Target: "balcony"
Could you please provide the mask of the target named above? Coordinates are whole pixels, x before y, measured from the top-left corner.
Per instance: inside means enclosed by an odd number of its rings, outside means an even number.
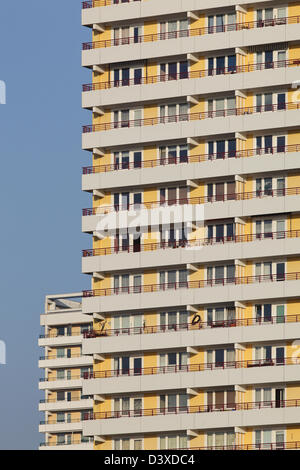
[[[237,300],[241,302],[250,301],[267,298],[299,298],[299,288],[300,272],[293,272],[280,275],[234,277],[229,279],[217,279],[181,282],[169,284],[153,284],[138,286],[131,286],[124,288],[111,288],[83,291],[83,311],[87,313],[124,311],[162,308],[166,308],[190,305],[203,305],[207,303],[215,303],[216,299],[220,302],[233,302]]]
[[[90,26],[95,23],[108,23],[116,21],[116,19],[121,21],[146,18],[150,19],[163,15],[170,15],[178,13],[185,13],[191,11],[198,11],[199,8],[195,0],[186,0],[183,2],[180,0],[164,0],[164,2],[157,0],[146,1],[132,0],[87,0],[82,2],[82,24],[86,26]],[[214,0],[214,8],[224,8],[224,4],[222,0]],[[248,5],[249,1],[245,0],[241,0],[238,5]],[[233,1],[229,1],[225,5],[235,7],[236,3]],[[262,0],[257,0],[257,4],[263,3]]]
[[[157,325],[138,328],[92,330],[86,334],[86,338],[83,342],[83,352],[88,355],[98,354],[102,355],[119,353],[121,340],[122,344],[122,351],[129,353],[133,351],[156,351],[162,349],[180,349],[185,350],[189,348],[208,347],[212,345],[237,344],[241,342],[245,344],[251,344],[256,342],[281,341],[292,341],[299,338],[300,332],[300,314],[281,317],[271,317],[263,319],[258,318],[234,319],[210,322],[204,322],[196,315],[191,323],[176,325]]]
[[[247,451],[254,450],[293,450],[300,449],[300,441],[284,441],[280,442],[276,442],[251,444],[246,444],[223,446],[201,447],[190,447],[189,450],[220,450],[218,451],[235,450],[241,451],[245,450]],[[184,450],[183,448],[179,450]]]
[[[119,412],[93,413],[89,416],[87,416],[88,420],[83,422],[83,433],[86,435],[106,435],[154,432],[186,431],[192,429],[202,430],[214,428],[265,426],[277,425],[279,423],[283,425],[299,424],[300,415],[300,400],[295,399],[278,402],[239,403],[235,404],[229,404],[218,409],[205,406],[174,408],[170,410],[166,409],[130,410],[123,413]]]
[[[261,360],[235,361],[224,363],[202,363],[183,366],[150,367],[139,370],[130,369],[126,371],[110,370],[85,375],[83,383],[83,393],[88,394],[110,395],[118,391],[124,393],[167,391],[185,389],[198,389],[239,385],[244,386],[254,385],[253,383],[269,385],[273,383],[297,383],[300,371],[300,358],[289,357],[278,360]]]
[[[138,1],[142,1],[140,0],[88,0],[82,2],[82,9],[87,9],[101,7],[118,5],[130,3]]]
[[[103,248],[87,250],[83,250],[82,269],[83,273],[104,272],[110,272],[119,270],[126,266],[129,271],[139,268],[145,269],[154,267],[214,262],[221,260],[244,259],[256,258],[258,252],[263,252],[265,257],[282,256],[289,256],[299,252],[299,247],[300,230],[293,230],[284,232],[272,232],[264,234],[257,234],[237,235],[230,237],[206,238],[189,241],[183,240],[141,244],[137,247],[133,245]]]
[[[293,16],[285,18],[278,18],[269,20],[229,24],[222,26],[187,29],[166,33],[160,33],[115,39],[111,39],[84,43],[82,49],[82,65],[86,67],[103,64],[132,60],[133,55],[138,60],[142,60],[157,57],[163,57],[173,55],[175,49],[179,54],[197,53],[202,50],[213,51],[229,48],[240,48],[271,43],[275,36],[277,42],[286,42],[295,40],[298,36],[298,25],[300,21],[300,16]]]
[[[236,132],[244,133],[245,128],[248,132],[261,130],[294,127],[300,124],[299,110],[300,104],[296,102],[290,102],[277,105],[255,106],[185,114],[170,116],[149,118],[136,120],[119,121],[83,126],[82,149],[91,150],[98,147],[102,148],[119,145],[149,143],[170,140],[174,139],[175,134],[177,138],[200,137],[211,135],[218,135]]]
[[[101,205],[93,208],[83,209],[82,216],[82,231],[89,233],[96,231],[104,237],[108,235],[107,231],[123,228],[157,226],[162,216],[166,222],[173,219],[175,223],[183,222],[187,224],[194,222],[202,223],[207,220],[241,217],[252,217],[257,215],[274,213],[274,198],[276,198],[276,212],[297,212],[299,203],[298,198],[300,191],[300,187],[293,187],[276,190],[257,191],[198,197],[171,200],[168,204],[157,201],[119,206]]]
[[[76,367],[76,366],[80,367],[89,366],[93,364],[92,358],[85,356],[80,353],[76,354],[73,353],[72,357],[69,357],[66,355],[63,357],[41,356],[39,362],[39,368],[49,368],[70,367]]]
[[[43,412],[48,411],[54,412],[55,411],[71,411],[78,410],[93,409],[94,402],[92,398],[84,398],[69,400],[58,400],[49,398],[46,400],[40,400],[39,405],[39,411]]]
[[[83,108],[91,109],[95,106],[109,106],[125,103],[143,102],[185,96],[198,96],[201,88],[201,94],[217,93],[266,87],[271,83],[275,86],[289,85],[294,81],[298,81],[300,58],[286,60],[228,67],[223,69],[217,68],[173,74],[168,74],[124,80],[102,82],[83,85],[82,104]]]
[[[39,389],[42,390],[63,390],[80,389],[82,386],[83,379],[82,375],[78,374],[79,375],[73,375],[71,379],[65,378],[61,379],[49,377],[47,378],[40,378],[39,383]]]
[[[41,347],[50,347],[71,346],[77,346],[81,344],[82,342],[83,335],[82,334],[78,335],[79,334],[69,335],[55,335],[52,333],[50,334],[45,335],[41,335],[39,336],[38,345]]]
[[[180,157],[171,156],[164,158],[142,161],[137,164],[131,163],[99,165],[83,168],[82,189],[89,192],[95,189],[120,189],[126,185],[139,188],[150,184],[155,181],[159,184],[164,184],[175,181],[181,181],[185,183],[189,180],[202,180],[233,175],[239,175],[258,174],[267,171],[276,171],[293,170],[299,168],[299,160],[300,144],[295,144],[277,147],[259,148],[220,153],[196,155],[187,155]]]
[[[65,441],[65,442],[58,443],[60,442],[44,442],[40,444],[39,450],[48,450],[46,451],[53,450],[70,450],[68,451],[77,450],[93,450],[94,448],[94,442],[93,438],[91,438],[83,437],[82,439],[74,438],[71,439],[70,442]]]
[[[73,418],[73,420],[60,422],[54,422],[50,423],[50,422],[41,421],[39,427],[39,432],[42,433],[52,433],[77,432],[81,432],[83,428],[83,422],[80,417],[78,420]]]

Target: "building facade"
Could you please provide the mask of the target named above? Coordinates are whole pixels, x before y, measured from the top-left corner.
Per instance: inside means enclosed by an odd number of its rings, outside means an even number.
[[[43,333],[39,339],[39,346],[43,348],[44,354],[40,359],[39,366],[45,372],[44,376],[40,381],[40,388],[44,393],[44,398],[40,401],[39,409],[44,415],[44,419],[40,424],[39,430],[44,436],[44,440],[40,445],[40,450],[92,450],[94,441],[93,437],[84,437],[82,430],[83,421],[93,409],[93,396],[84,396],[82,389],[82,377],[90,375],[93,369],[93,357],[83,356],[81,352],[84,333],[91,329],[92,321],[90,316],[82,314],[81,305],[81,293],[46,296],[45,313],[40,316]]]
[[[82,24],[91,30],[91,42],[83,44],[82,65],[91,71],[91,83],[83,86],[83,108],[91,110],[91,122],[83,128],[82,147],[92,156],[89,165],[83,169],[82,189],[92,194],[91,208],[83,209],[82,230],[90,235],[91,247],[83,251],[82,271],[92,277],[91,290],[82,292],[82,315],[93,324],[81,339],[82,355],[89,359],[90,371],[82,376],[82,394],[94,399],[79,425],[84,437],[92,439],[96,450],[223,449],[300,449],[300,362],[298,358],[300,331],[300,216],[300,2],[215,0],[209,3],[196,0],[95,0],[83,2]]]

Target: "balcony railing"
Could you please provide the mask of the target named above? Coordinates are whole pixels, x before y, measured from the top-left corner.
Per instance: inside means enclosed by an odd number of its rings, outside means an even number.
[[[115,46],[127,45],[154,42],[165,40],[182,38],[195,37],[212,34],[238,31],[255,29],[257,28],[272,27],[280,25],[300,24],[300,16],[289,16],[291,17],[278,18],[248,22],[228,24],[217,26],[193,28],[168,32],[162,32],[145,35],[136,35],[131,37],[127,37],[103,40],[83,43],[82,48],[85,51],[100,48],[107,48]]]
[[[63,404],[73,402],[80,402],[88,400],[93,400],[93,397],[89,398],[90,397],[76,397],[78,398],[71,397],[71,399],[58,400],[55,396],[54,398],[40,399],[39,402],[41,404],[50,404],[59,403]]]
[[[192,451],[199,450],[218,450],[222,451],[227,450],[237,450],[241,451],[246,450],[246,451],[253,450],[291,450],[300,449],[300,441],[278,441],[280,442],[267,443],[245,444],[236,444],[220,446],[193,447],[188,448],[176,449],[179,450],[188,450]]]
[[[133,128],[147,126],[154,126],[159,124],[163,124],[195,121],[221,117],[253,115],[259,113],[293,110],[300,109],[300,103],[296,102],[284,102],[277,104],[263,105],[248,107],[236,108],[212,111],[208,111],[195,113],[189,113],[176,115],[148,118],[135,120],[115,121],[83,126],[83,134],[118,129]]]
[[[137,203],[121,205],[104,205],[96,207],[83,209],[82,214],[84,216],[103,215],[112,212],[147,209],[148,210],[169,207],[176,205],[186,205],[188,204],[195,205],[219,202],[252,200],[256,198],[271,197],[278,197],[300,195],[300,187],[291,187],[293,188],[272,189],[238,193],[220,194],[209,196],[203,196],[190,198],[186,197],[186,198],[170,200],[165,202],[157,201],[152,201],[141,203]]]
[[[67,440],[64,442],[54,442],[52,441],[48,442],[44,442],[40,443],[40,447],[51,446],[58,446],[75,445],[91,443],[95,442],[93,441],[95,440],[91,437],[82,437],[82,439],[72,437],[69,441]]]
[[[200,239],[190,240],[173,240],[142,244],[138,245],[129,245],[92,249],[87,249],[82,251],[83,257],[105,256],[109,255],[129,253],[150,252],[160,250],[184,248],[189,249],[231,243],[247,243],[268,240],[274,240],[296,238],[300,238],[300,230],[292,230],[288,231],[272,232],[237,235],[218,237],[208,237]]]
[[[100,371],[89,373],[84,373],[82,378],[86,380],[91,379],[119,378],[132,376],[151,375],[155,375],[175,373],[183,373],[208,371],[234,369],[244,369],[256,367],[270,367],[281,366],[300,365],[300,357],[280,357],[280,358],[256,360],[233,361],[225,362],[220,362],[202,363],[186,365],[178,365],[160,366],[143,368],[123,369],[119,369]]]
[[[83,353],[72,353],[72,355],[67,355],[67,354],[60,356],[50,356],[52,355],[45,356],[41,356],[40,355],[39,360],[50,360],[67,359],[71,359],[75,358],[86,357],[81,354]]]
[[[82,418],[80,417],[75,417],[65,418],[64,420],[58,421],[57,419],[49,420],[41,420],[39,424],[42,425],[64,424],[73,423],[80,423],[84,420],[87,420],[93,413],[93,411],[92,410],[81,413],[83,414]]]
[[[73,374],[70,378],[66,375],[65,377],[59,377],[53,376],[47,377],[43,377],[39,379],[39,382],[47,382],[66,381],[71,382],[75,380],[77,380],[76,381],[84,378],[84,375],[87,373],[80,373],[76,374]]]
[[[287,281],[296,280],[300,280],[300,272],[291,272],[293,273],[271,274],[267,275],[245,276],[241,277],[219,278],[203,280],[193,281],[174,282],[170,283],[152,284],[137,286],[128,286],[124,287],[87,290],[83,291],[83,297],[108,296],[126,294],[135,294],[161,292],[163,291],[170,292],[180,289],[189,289],[221,286],[238,285],[251,285],[259,283]]]
[[[101,337],[122,336],[122,335],[127,336],[145,334],[170,333],[174,332],[191,331],[207,329],[222,328],[244,327],[251,326],[265,326],[287,323],[296,323],[300,322],[300,314],[295,314],[293,315],[283,316],[257,317],[241,319],[235,319],[235,318],[224,320],[218,320],[205,322],[200,320],[196,323],[175,323],[163,325],[158,325],[138,327],[123,328],[99,330],[92,330],[85,333],[85,339]]]
[[[81,91],[86,92],[100,90],[105,90],[114,88],[125,87],[136,85],[144,85],[161,83],[165,83],[176,80],[199,78],[202,78],[210,76],[217,76],[227,74],[234,74],[273,69],[291,67],[300,65],[300,58],[280,61],[262,62],[245,65],[233,65],[228,67],[203,69],[198,71],[187,71],[178,73],[166,74],[162,74],[153,76],[139,77],[128,79],[113,80],[109,81],[89,84],[84,84]]]
[[[116,5],[129,3],[141,1],[142,0],[90,0],[88,1],[83,1],[82,4],[82,8],[85,9],[94,8],[99,7]]]
[[[73,332],[73,331],[70,333],[68,332],[64,334],[63,335],[56,332],[51,332],[47,334],[41,334],[39,335],[39,339],[46,339],[57,338],[76,337],[82,337],[84,333],[84,331]],[[88,330],[88,328],[85,329]]]
[[[95,412],[87,412],[83,414],[83,420],[92,420],[109,419],[126,418],[149,417],[165,415],[202,413],[215,412],[223,412],[244,411],[268,409],[286,408],[295,407],[295,408],[300,406],[300,399],[292,399],[288,400],[262,401],[253,402],[233,403],[214,405],[187,406],[177,407],[164,407],[148,409],[125,410],[119,411]]]
[[[272,155],[278,153],[300,152],[300,144],[294,144],[292,145],[286,145],[274,147],[259,148],[244,150],[237,150],[226,152],[221,152],[198,155],[184,155],[179,157],[170,155],[167,157],[162,157],[158,159],[149,160],[138,162],[124,162],[104,165],[100,165],[87,167],[83,167],[83,173],[84,175],[123,170],[128,170],[146,168],[154,168],[159,166],[174,165],[186,163],[198,163],[233,158],[231,159],[250,157]]]

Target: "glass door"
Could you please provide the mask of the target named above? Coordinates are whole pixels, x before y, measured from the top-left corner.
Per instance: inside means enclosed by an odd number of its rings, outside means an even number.
[[[277,305],[276,312],[276,319],[277,323],[283,323],[285,322],[284,309],[284,305]]]
[[[276,277],[277,281],[281,281],[285,280],[285,263],[277,263],[276,266]]]
[[[136,68],[138,69],[134,69],[134,84],[137,85],[142,83],[142,69],[140,68]]]
[[[129,86],[129,79],[130,69],[128,68],[123,68],[122,71],[122,86]]]
[[[134,168],[141,168],[142,164],[141,165],[142,157],[142,153],[140,152],[134,152]]]

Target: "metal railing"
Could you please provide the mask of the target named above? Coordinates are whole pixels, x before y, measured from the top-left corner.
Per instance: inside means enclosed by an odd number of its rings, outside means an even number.
[[[280,25],[300,24],[300,16],[292,16],[288,17],[271,19],[229,24],[197,28],[190,28],[182,30],[178,30],[169,32],[161,32],[144,35],[137,35],[131,36],[83,43],[82,48],[85,51],[100,48],[106,48],[116,46],[136,44],[166,40],[201,36],[211,34],[255,29],[257,28],[272,27]]]
[[[260,410],[267,408],[268,409],[287,408],[300,406],[300,399],[290,399],[288,400],[258,401],[256,402],[227,403],[211,405],[186,406],[176,407],[166,407],[142,409],[115,411],[97,412],[89,412],[83,413],[83,420],[90,420],[111,419],[126,418],[149,417],[165,415],[182,414],[207,413],[214,412],[224,412]],[[75,417],[74,422],[81,421],[76,419]]]
[[[82,337],[84,333],[84,331],[73,332],[73,331],[70,333],[68,333],[60,334],[56,332],[51,332],[47,334],[41,334],[39,335],[39,339],[47,339],[56,338],[75,337]],[[87,331],[90,328],[86,328]],[[91,324],[92,326],[92,323]]]
[[[193,331],[206,329],[239,327],[273,325],[285,323],[296,323],[300,322],[300,314],[295,314],[293,315],[261,317],[255,317],[240,319],[217,320],[204,322],[205,321],[200,320],[196,323],[191,322],[189,323],[172,323],[164,325],[156,325],[148,326],[110,329],[106,329],[102,331],[92,329],[84,334],[85,339],[101,337],[122,336],[122,335],[127,336],[145,334],[149,334],[168,333],[186,331]]]
[[[83,134],[118,129],[133,128],[147,126],[152,126],[160,124],[176,123],[181,122],[188,122],[220,117],[239,116],[251,115],[259,113],[293,110],[300,109],[300,103],[296,102],[285,102],[277,104],[263,105],[249,107],[235,108],[221,110],[197,112],[198,113],[189,113],[167,116],[133,120],[113,121],[109,122],[83,126]]]
[[[179,289],[188,289],[212,287],[230,285],[250,285],[258,283],[273,282],[296,280],[300,280],[300,272],[291,272],[293,273],[272,274],[266,275],[246,276],[225,278],[218,278],[203,280],[153,284],[147,284],[139,286],[128,286],[124,287],[87,290],[83,291],[83,297],[108,296],[126,294],[132,294],[151,293],[165,291],[169,292],[169,293]]]
[[[106,81],[104,82],[85,84],[82,85],[82,91],[85,92],[101,90],[106,90],[114,88],[125,87],[136,85],[144,85],[161,83],[165,83],[176,80],[200,78],[211,76],[217,76],[227,74],[233,74],[246,73],[256,71],[284,68],[300,65],[300,58],[296,58],[279,61],[262,62],[245,65],[234,65],[227,67],[209,68],[196,71],[188,71],[176,73],[162,74],[158,75],[132,78]]]
[[[43,377],[39,379],[39,382],[46,382],[65,381],[70,381],[79,380],[84,378],[84,374],[86,375],[86,373],[81,373],[79,374],[75,374],[70,377],[70,379],[66,374],[66,376],[61,378],[54,376],[47,377]]]
[[[189,450],[193,451],[198,450],[218,450],[222,451],[227,450],[237,450],[241,451],[246,450],[246,451],[253,450],[289,450],[300,449],[300,441],[278,441],[280,442],[267,443],[245,444],[236,444],[220,446],[193,447],[188,448],[179,448],[176,450]]]
[[[82,9],[86,9],[99,7],[116,5],[129,3],[141,1],[143,0],[89,0],[87,1],[83,1],[82,4]]]
[[[88,400],[93,400],[93,398],[79,397],[77,398],[71,397],[71,399],[58,400],[55,396],[54,398],[40,399],[39,402],[41,404],[46,404],[51,403],[49,404],[58,403],[63,403],[76,402],[80,402]]]
[[[40,443],[40,447],[51,446],[57,446],[74,445],[85,444],[94,442],[94,438],[92,437],[84,437],[82,438],[83,439],[71,437],[73,438],[69,441],[61,442],[51,442],[53,441],[48,442],[44,442]]]
[[[101,215],[113,212],[147,209],[148,210],[159,208],[170,207],[176,205],[186,205],[190,204],[192,205],[231,201],[242,201],[265,197],[279,197],[295,195],[300,195],[300,187],[294,187],[290,188],[259,190],[249,192],[222,194],[217,194],[209,196],[188,197],[161,202],[162,201],[155,201],[127,204],[102,205],[97,207],[82,209],[82,216],[88,216]]]
[[[71,359],[75,358],[86,357],[81,354],[83,353],[73,353],[70,355],[65,354],[62,356],[41,356],[40,355],[39,360],[49,360],[66,359]]]
[[[246,150],[237,150],[226,152],[221,152],[197,155],[172,156],[164,157],[157,159],[135,162],[124,162],[111,164],[83,167],[82,171],[84,175],[109,172],[113,171],[138,169],[147,168],[153,168],[161,166],[182,164],[185,163],[197,163],[227,159],[231,158],[233,159],[258,156],[272,155],[278,153],[300,152],[300,144],[294,144],[292,145],[277,146],[271,147],[250,149]]]
[[[86,249],[82,251],[82,256],[84,257],[104,256],[117,254],[146,252],[159,250],[183,248],[190,249],[200,247],[205,247],[218,244],[237,243],[247,243],[266,240],[274,240],[294,238],[300,238],[300,230],[290,230],[288,231],[270,232],[227,236],[217,237],[209,237],[192,240],[173,240],[142,244],[138,245],[132,245],[128,244],[123,246],[122,245],[110,247],[93,249]]]
[[[182,373],[197,372],[232,369],[244,369],[256,367],[274,367],[296,365],[300,365],[300,358],[296,357],[280,357],[280,358],[256,360],[233,361],[221,362],[202,363],[185,365],[178,365],[160,366],[141,368],[116,369],[112,370],[99,371],[91,373],[83,373],[83,379],[87,380],[92,379],[119,378],[132,376],[151,375],[155,375],[175,373]]]

